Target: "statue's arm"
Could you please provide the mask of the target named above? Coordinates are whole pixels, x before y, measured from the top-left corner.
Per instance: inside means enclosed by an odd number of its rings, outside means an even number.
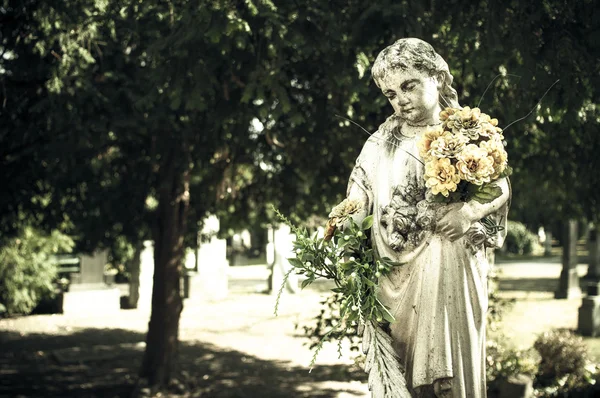
[[[446,212],[437,223],[436,232],[440,233],[452,241],[456,240],[465,234],[472,224],[497,211],[508,202],[510,195],[510,188],[507,178],[502,178],[493,183],[498,186],[502,191],[501,195],[488,203],[480,203],[474,200],[464,203],[454,203],[446,206]]]

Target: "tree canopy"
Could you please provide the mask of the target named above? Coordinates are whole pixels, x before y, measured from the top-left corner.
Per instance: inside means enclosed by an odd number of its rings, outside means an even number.
[[[596,150],[600,147],[598,93],[600,74],[598,1],[537,0],[529,4],[455,1],[441,2],[383,1],[372,4],[361,1],[214,0],[149,2],[100,0],[80,0],[57,4],[36,0],[0,0],[0,185],[0,231],[13,233],[26,224],[62,229],[75,236],[79,250],[91,250],[124,237],[133,242],[152,237],[156,242],[157,279],[152,308],[174,303],[166,334],[151,320],[150,330],[159,330],[156,342],[176,334],[181,301],[167,299],[176,292],[185,236],[194,236],[207,213],[218,214],[227,229],[272,220],[271,203],[300,222],[313,214],[325,215],[343,197],[348,175],[367,135],[348,118],[372,133],[392,110],[370,79],[370,67],[379,51],[400,37],[417,36],[431,43],[450,65],[461,104],[480,107],[509,127],[506,132],[510,163],[514,168],[512,217],[534,226],[580,215],[597,221],[600,177]],[[165,383],[169,369],[150,375],[154,384]],[[171,363],[172,347],[153,359]]]

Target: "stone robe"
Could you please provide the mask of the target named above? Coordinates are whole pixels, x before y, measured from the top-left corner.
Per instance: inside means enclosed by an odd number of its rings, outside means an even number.
[[[486,396],[485,346],[486,313],[488,306],[487,276],[489,267],[485,249],[504,239],[501,232],[495,236],[488,236],[478,221],[464,236],[453,242],[435,232],[435,220],[443,215],[444,205],[427,202],[423,167],[416,146],[416,137],[409,138],[402,135],[399,120],[392,115],[366,143],[357,161],[349,182],[348,197],[364,201],[369,214],[373,214],[372,241],[378,255],[404,264],[393,268],[389,275],[380,280],[378,296],[396,319],[390,326],[395,348],[405,369],[406,381],[414,396],[433,396],[433,382],[438,379],[452,378],[452,397],[480,398]],[[494,215],[497,222],[506,223],[506,206]]]

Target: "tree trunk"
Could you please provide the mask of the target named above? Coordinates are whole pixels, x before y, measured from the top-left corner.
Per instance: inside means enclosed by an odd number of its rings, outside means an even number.
[[[185,161],[172,150],[161,165],[158,183],[158,203],[154,233],[155,246],[154,253],[155,268],[153,280],[152,307],[148,333],[146,339],[146,348],[140,376],[147,379],[149,386],[154,392],[168,386],[178,347],[178,336],[180,315],[184,305],[180,293],[180,277],[184,254],[184,238],[189,202],[189,162]],[[178,169],[178,164],[185,167]]]

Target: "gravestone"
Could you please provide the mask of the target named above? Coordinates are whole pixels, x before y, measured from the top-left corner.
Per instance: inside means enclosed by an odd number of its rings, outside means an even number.
[[[205,237],[203,242],[201,242],[197,251],[197,265],[198,273],[191,278],[190,296],[195,297],[201,297],[210,300],[220,300],[226,298],[229,292],[228,283],[229,263],[226,258],[227,250],[226,240],[218,238],[217,234],[220,229],[220,224],[219,219],[215,216],[209,216],[204,223],[203,229],[201,233]]]
[[[577,272],[577,265],[578,261],[577,256],[577,241],[578,237],[577,220],[568,220],[563,227],[563,253],[562,260],[563,268],[560,276],[558,289],[555,293],[555,299],[566,299],[581,297],[581,289],[579,285],[579,278]]]
[[[546,237],[544,243],[544,256],[551,256],[552,254],[552,233],[549,229],[547,233],[546,231]]]
[[[600,242],[598,235],[598,230],[596,228],[590,231],[588,243],[589,253],[589,263],[588,272],[583,279],[583,283],[586,288],[586,292],[587,296],[582,299],[582,304],[579,309],[578,318],[578,332],[583,335],[595,337],[600,335]]]
[[[278,294],[281,286],[284,280],[285,275],[292,267],[287,258],[295,257],[293,250],[293,243],[296,239],[295,235],[291,233],[291,228],[287,225],[280,225],[269,233],[270,244],[271,242],[273,260],[271,268],[271,274],[269,280],[269,285],[271,294]],[[292,272],[289,276],[285,285],[285,290],[290,293],[297,293],[299,289],[298,282],[298,276]],[[268,244],[267,248],[268,258],[270,248]]]
[[[134,256],[131,262],[130,276],[129,283],[129,287],[128,308],[137,308],[138,306],[140,283],[140,269],[141,253],[143,249],[143,243],[138,243],[135,249]]]
[[[589,261],[589,265],[587,274],[582,278],[586,284],[593,283],[600,283],[600,240],[598,236],[598,226],[590,231],[588,242]]]
[[[63,313],[67,315],[87,313],[92,314],[102,314],[118,312],[120,309],[120,289],[107,286],[104,282],[104,270],[107,263],[107,250],[94,252],[92,255],[80,255],[80,271],[69,287],[69,291],[63,294]]]
[[[140,255],[139,284],[139,292],[137,308],[144,310],[150,310],[152,303],[153,275],[154,277],[154,244],[152,240],[148,240],[143,243],[144,247]]]

